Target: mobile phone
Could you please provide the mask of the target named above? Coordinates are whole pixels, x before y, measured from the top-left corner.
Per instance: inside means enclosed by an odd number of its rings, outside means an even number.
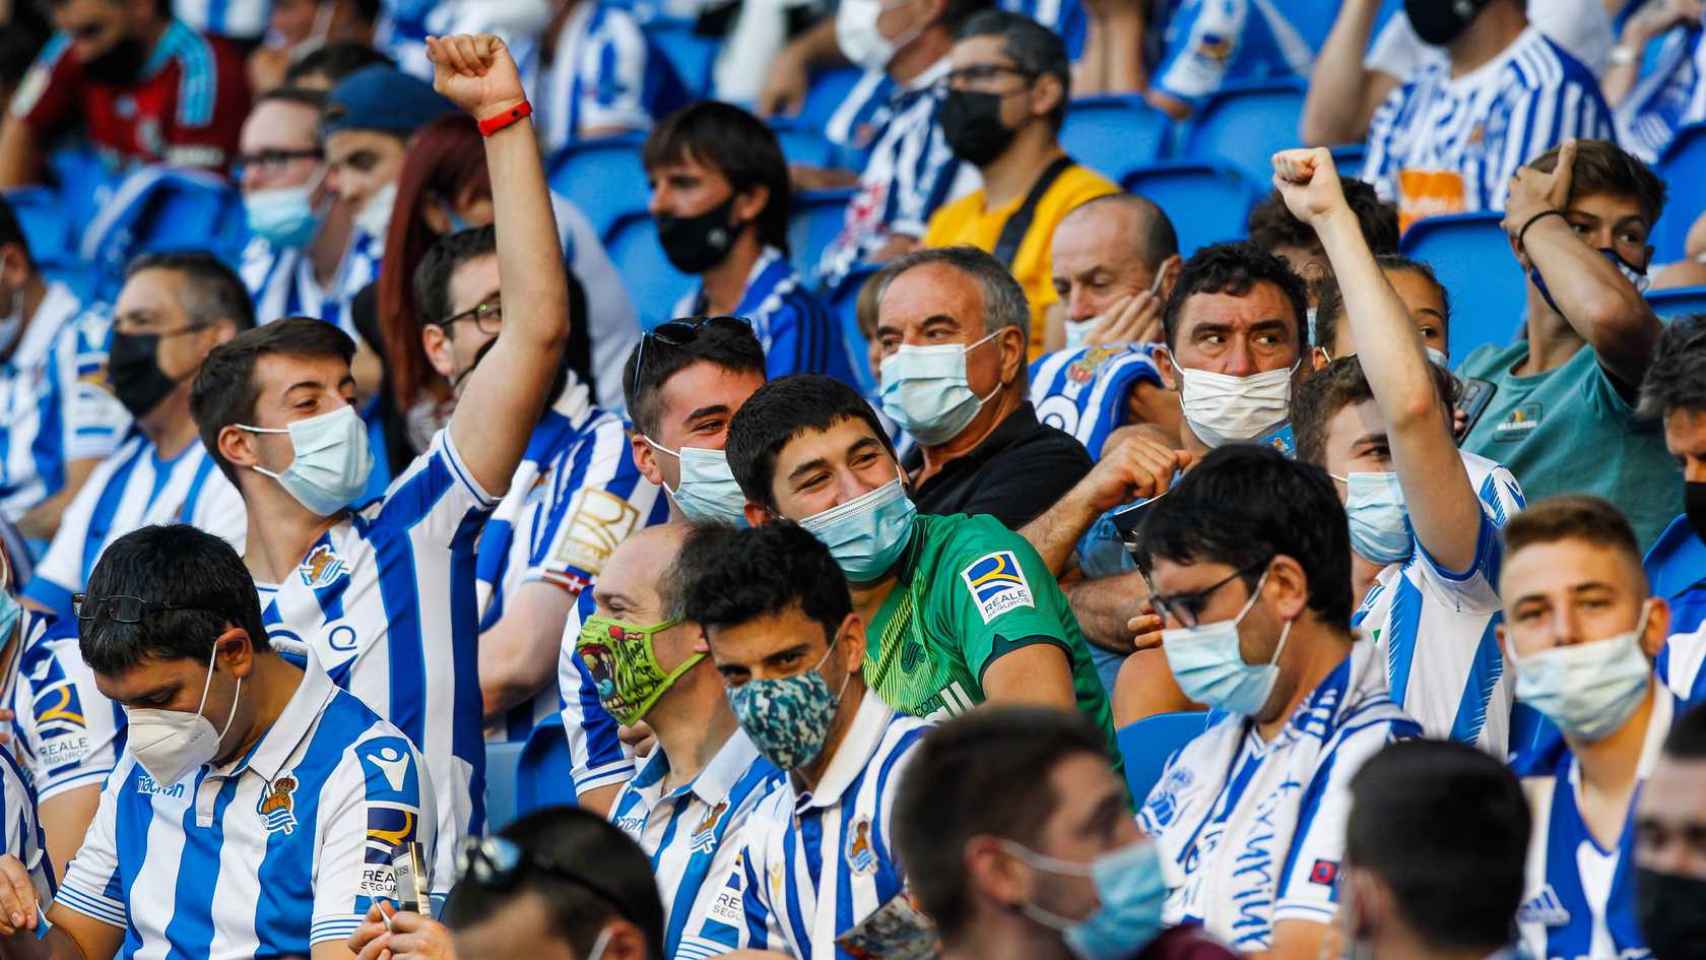
[[[428,912],[430,901],[430,872],[424,856],[424,847],[418,842],[408,842],[400,846],[393,856],[393,865],[396,884],[396,899],[400,909],[420,913]]]
[[[1464,411],[1466,419],[1462,434],[1456,438],[1460,444],[1470,432],[1487,409],[1497,389],[1497,385],[1491,381],[1479,378],[1462,378],[1462,392],[1458,406]]]

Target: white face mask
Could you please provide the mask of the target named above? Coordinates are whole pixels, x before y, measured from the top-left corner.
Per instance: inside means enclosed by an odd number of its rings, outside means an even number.
[[[396,182],[391,182],[369,197],[355,218],[355,226],[371,237],[382,240],[385,236],[395,203],[397,192]]]
[[[1553,721],[1567,735],[1589,742],[1599,741],[1619,728],[1639,705],[1651,679],[1652,666],[1639,645],[1647,626],[1650,607],[1645,605],[1635,630],[1599,640],[1556,647],[1522,657],[1512,657],[1516,673],[1516,696]]]
[[[969,345],[947,344],[935,346],[902,345],[882,362],[880,369],[880,402],[884,412],[919,442],[929,446],[944,443],[959,435],[1003,386],[998,383],[988,396],[979,397],[970,387],[966,367],[968,353],[989,342],[1002,331],[996,331]]]
[[[238,678],[231,708],[223,728],[217,731],[201,712],[205,706],[214,670],[214,661],[210,660],[201,700],[194,713],[153,708],[126,707],[129,749],[158,787],[168,787],[180,781],[184,776],[215,759],[221,741],[232,725],[241,691],[241,678]]]
[[[907,0],[840,0],[836,19],[836,36],[839,47],[848,60],[866,71],[883,71],[900,49],[917,37],[923,30],[923,26],[917,27],[896,38],[891,39],[883,36],[878,29],[877,20],[882,13]]]
[[[1064,324],[1065,342],[1065,350],[1075,350],[1085,346],[1085,341],[1089,334],[1103,319],[1099,316],[1094,316],[1082,321],[1066,320]]]
[[[1178,367],[1176,360],[1174,366],[1180,377],[1180,402],[1188,427],[1203,443],[1212,448],[1229,442],[1254,440],[1288,419],[1291,382],[1296,366],[1240,377]]]
[[[255,434],[289,434],[295,459],[281,474],[254,465],[256,472],[275,480],[302,505],[317,516],[329,517],[351,504],[365,489],[373,461],[368,442],[367,428],[351,406],[346,404],[330,412],[291,423],[287,428],[262,428],[238,424],[238,428]]]
[[[744,510],[746,499],[729,468],[725,452],[720,449],[685,447],[675,451],[641,435],[654,450],[678,458],[680,465],[679,481],[675,489],[665,488],[673,501],[687,519],[702,523],[719,523],[740,527],[747,526]]]

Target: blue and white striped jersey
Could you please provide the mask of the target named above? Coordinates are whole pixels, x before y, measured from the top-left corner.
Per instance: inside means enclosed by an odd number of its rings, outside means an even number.
[[[871,146],[889,117],[888,107],[896,91],[895,83],[884,70],[866,70],[830,117],[823,132],[826,139],[840,147],[856,150],[863,150]]]
[[[849,384],[856,383],[838,322],[821,301],[806,289],[787,258],[776,248],[766,246],[751,269],[739,304],[732,314],[749,321],[765,353],[767,377],[771,380],[798,373],[826,374]],[[701,288],[696,288],[676,302],[673,314],[678,317],[704,316],[707,310]]]
[[[1656,163],[1679,129],[1688,124],[1706,120],[1706,43],[1702,39],[1706,34],[1700,25],[1673,28],[1664,38],[1658,54],[1658,62],[1651,72],[1640,78],[1634,88],[1615,109],[1619,143],[1648,164]]]
[[[420,842],[432,857],[436,841],[434,793],[418,753],[398,730],[310,665],[281,715],[247,754],[222,766],[203,765],[173,785],[154,782],[127,750],[107,782],[86,839],[66,872],[56,903],[126,932],[121,956],[242,957],[308,955],[313,944],[345,940],[355,929],[376,897],[395,898],[394,851],[405,842]],[[448,892],[449,876],[435,870],[432,891]]]
[[[1080,58],[1087,37],[1088,19],[1080,0],[1000,0],[998,5],[1001,9],[1026,16],[1036,21],[1061,37],[1066,45],[1068,57],[1075,62]]]
[[[14,711],[12,729],[20,760],[30,770],[39,803],[76,788],[101,785],[125,748],[127,719],[123,709],[100,693],[79,649],[75,621],[60,621],[49,615],[27,610],[21,623],[21,646],[0,701]]]
[[[631,750],[618,738],[618,723],[600,703],[590,671],[575,649],[582,623],[596,611],[592,590],[583,590],[565,624],[558,671],[560,712],[571,757],[571,781],[577,797],[592,790],[625,784],[636,774]]]
[[[1133,344],[1119,347],[1082,347],[1045,354],[1030,365],[1029,399],[1035,407],[1038,420],[1072,435],[1095,457],[1099,457],[1110,433],[1127,422],[1129,396],[1140,382],[1164,387],[1154,356],[1155,344]]]
[[[1487,458],[1461,451],[1470,480],[1480,496],[1482,508],[1474,565],[1462,573],[1444,569],[1418,545],[1407,560],[1389,565],[1380,574],[1351,620],[1386,654],[1389,691],[1394,702],[1420,723],[1427,736],[1471,743],[1503,760],[1507,755],[1515,679],[1507,672],[1495,630],[1503,618],[1497,586],[1503,551],[1500,532],[1510,517],[1527,505],[1519,484],[1506,468]]]
[[[27,511],[62,490],[66,480],[66,464],[76,460],[102,460],[114,451],[130,426],[131,416],[104,386],[111,327],[104,305],[85,311],[75,295],[64,284],[52,283],[9,359],[0,364],[0,514],[15,524]]]
[[[891,847],[892,804],[906,765],[929,723],[893,710],[868,689],[848,730],[813,790],[801,790],[788,775],[752,813],[745,831],[747,838],[739,882],[744,894],[748,942],[753,949],[775,949],[805,960],[821,960],[848,955],[837,949],[835,939],[903,891],[904,873]],[[724,884],[733,890],[734,877]]]
[[[240,495],[219,469],[197,437],[169,460],[161,459],[153,442],[139,431],[132,434],[113,454],[99,464],[66,508],[59,528],[23,595],[66,620],[71,619],[71,595],[84,589],[89,575],[105,547],[118,538],[141,527],[156,524],[186,523],[224,539],[241,554],[246,536],[246,511]]]
[[[847,207],[842,232],[826,249],[816,271],[826,286],[833,287],[852,266],[879,250],[893,234],[922,239],[930,216],[945,203],[976,190],[982,181],[974,166],[960,162],[949,147],[936,117],[940,102],[932,87],[946,76],[951,62],[945,57],[892,96],[882,112],[869,120],[871,126],[879,129],[855,193]]]
[[[315,277],[312,263],[302,248],[276,248],[264,238],[255,236],[245,248],[239,271],[255,305],[256,323],[263,324],[287,317],[300,316],[315,317],[342,327],[340,317],[344,303],[324,290]]]
[[[45,838],[37,816],[37,799],[28,773],[11,751],[0,749],[0,825],[4,832],[4,845],[0,852],[14,856],[25,865],[40,903],[48,903],[56,894],[57,888],[53,878],[53,867],[48,856]]]
[[[392,483],[384,498],[346,515],[311,546],[296,571],[280,584],[257,584],[265,622],[276,649],[319,665],[339,688],[347,690],[402,731],[423,754],[436,798],[440,847],[435,873],[448,878],[454,874],[454,848],[462,836],[480,833],[484,825],[484,756],[481,695],[478,679],[478,617],[474,576],[476,539],[495,502],[468,473],[447,430]]]
[[[197,31],[243,40],[259,40],[268,29],[271,9],[271,0],[172,0],[171,6],[173,15]]]
[[[1678,516],[1663,532],[1646,555],[1644,566],[1653,595],[1665,599],[1670,609],[1670,637],[1654,662],[1657,674],[1686,708],[1706,702],[1706,540],[1696,533],[1686,516]]]
[[[664,896],[665,920],[664,956],[681,960],[705,960],[745,946],[747,929],[741,891],[727,882],[740,875],[745,826],[753,810],[784,779],[781,771],[760,756],[747,735],[739,727],[691,782],[663,793],[670,763],[661,746],[655,749],[636,777],[622,788],[611,809],[611,820],[645,850]]]
[[[481,612],[480,631],[490,630],[505,616],[505,599],[526,582],[548,582],[577,597],[597,576],[610,553],[635,530],[668,520],[668,501],[633,465],[625,421],[592,405],[587,387],[571,377],[571,382],[535,430],[510,487],[481,534],[477,552],[477,594]],[[513,708],[502,726],[487,726],[487,740],[498,742],[523,742],[539,722],[549,719],[559,710],[558,690],[549,685],[529,702]]]
[[[622,7],[598,0],[582,0],[572,11],[557,34],[554,61],[541,77],[543,87],[535,98],[544,148],[554,152],[578,139],[585,130],[611,127],[642,131],[649,129],[654,118],[661,118],[693,99],[670,61],[645,34],[632,13]]]
[[[1421,728],[1391,701],[1378,652],[1366,638],[1357,638],[1348,657],[1310,695],[1272,742],[1264,741],[1247,718],[1216,712],[1206,731],[1173,754],[1139,814],[1139,826],[1159,843],[1168,895],[1162,916],[1166,925],[1197,924],[1241,954],[1271,948],[1273,925],[1288,919],[1330,924],[1337,910],[1337,881],[1350,805],[1349,782],[1363,763],[1391,741],[1421,736]]]
[[[1155,84],[1161,92],[1184,102],[1199,102],[1232,83],[1307,76],[1320,37],[1313,44],[1308,36],[1311,24],[1331,23],[1338,9],[1338,0],[1306,0],[1283,3],[1272,0],[1186,0],[1167,25],[1162,65],[1157,69]]]
[[[357,227],[353,232],[347,249],[333,281],[334,298],[332,303],[323,302],[321,318],[335,323],[359,343],[364,341],[354,326],[348,307],[359,292],[379,279],[384,252],[385,240],[383,236],[374,236]]]
[[[1613,957],[1622,960],[1639,960],[1651,956],[1637,920],[1634,871],[1635,828],[1633,814],[1641,789],[1659,759],[1662,745],[1678,709],[1674,698],[1662,684],[1654,684],[1654,700],[1636,772],[1637,785],[1616,844],[1607,849],[1591,832],[1580,814],[1578,795],[1581,789],[1579,765],[1562,737],[1518,770],[1533,818],[1523,900],[1516,917],[1524,955],[1538,960],[1574,960],[1587,957]]]
[[[1384,199],[1399,204],[1401,222],[1406,226],[1420,218],[1448,213],[1503,209],[1510,178],[1523,165],[1569,138],[1615,139],[1613,120],[1592,72],[1532,26],[1497,57],[1466,75],[1451,78],[1448,65],[1432,62],[1386,100],[1373,117],[1363,175]]]

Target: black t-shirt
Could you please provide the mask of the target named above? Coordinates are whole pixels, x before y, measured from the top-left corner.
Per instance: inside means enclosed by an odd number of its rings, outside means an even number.
[[[1047,510],[1088,473],[1094,463],[1082,444],[1068,433],[1038,422],[1032,405],[1027,401],[1000,423],[976,449],[950,462],[911,494],[919,512],[930,514],[989,514],[1015,531]],[[921,453],[915,450],[905,465],[910,473],[923,463]]]

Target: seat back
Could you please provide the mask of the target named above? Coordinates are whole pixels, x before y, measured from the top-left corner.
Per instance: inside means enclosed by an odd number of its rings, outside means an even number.
[[[1359,178],[1366,161],[1366,145],[1361,143],[1336,145],[1330,149],[1337,171],[1342,179]]]
[[[693,289],[695,279],[680,273],[670,264],[659,243],[655,224],[649,214],[639,213],[621,217],[613,224],[606,242],[607,251],[619,274],[624,278],[643,329],[649,330],[673,317],[675,303]]]
[[[870,368],[865,337],[857,322],[856,306],[859,293],[868,279],[881,269],[881,265],[861,262],[853,265],[829,293],[828,305],[837,320],[860,391],[867,396],[874,395],[877,385],[876,372]]]
[[[789,239],[791,258],[801,276],[808,279],[812,277],[825,249],[834,241],[843,226],[846,206],[854,194],[854,189],[803,191],[794,194],[789,227]]]
[[[1136,95],[1113,95],[1078,98],[1070,102],[1060,137],[1061,146],[1077,161],[1117,181],[1138,167],[1155,162],[1163,155],[1170,124],[1168,118]]]
[[[1666,207],[1655,228],[1651,241],[1655,247],[1655,263],[1664,263],[1682,259],[1685,255],[1685,243],[1689,229],[1706,211],[1706,122],[1691,124],[1681,129],[1665,151],[1655,171],[1666,183],[1668,190]]]
[[[802,164],[817,167],[832,166],[836,149],[821,133],[822,127],[787,118],[773,118],[770,122],[771,128],[776,135],[785,158],[789,164]]]
[[[489,834],[500,830],[516,819],[517,795],[517,781],[524,744],[513,742],[487,743],[485,766],[485,795],[486,829]]]
[[[655,20],[645,26],[646,34],[675,69],[690,95],[697,97],[706,96],[712,89],[712,75],[719,44],[715,38],[697,35],[692,21],[671,18]]]
[[[1184,159],[1230,164],[1256,185],[1268,184],[1272,178],[1271,155],[1277,151],[1303,145],[1299,133],[1305,90],[1301,81],[1288,80],[1268,83],[1229,86],[1213,96],[1194,117],[1185,135]]]
[[[1523,322],[1526,305],[1526,279],[1514,256],[1499,212],[1479,212],[1432,217],[1418,221],[1402,236],[1401,249],[1405,255],[1429,264],[1449,293],[1452,305],[1448,340],[1449,356],[1459,362],[1480,345],[1510,343]]]
[[[641,158],[644,137],[635,133],[578,141],[566,147],[550,160],[548,179],[552,191],[570,199],[583,213],[602,238],[608,240],[610,230],[620,216],[646,211],[651,198]]]
[[[1255,189],[1236,170],[1222,165],[1186,162],[1157,164],[1137,169],[1122,180],[1126,191],[1144,196],[1159,205],[1168,215],[1178,235],[1181,254],[1187,258],[1200,248],[1215,243],[1236,240],[1245,235],[1249,213],[1256,199]]]
[[[1647,300],[1656,314],[1666,320],[1681,316],[1706,314],[1706,286],[1689,287],[1652,291],[1645,296]]]
[[[1136,722],[1117,730],[1118,745],[1123,759],[1128,786],[1134,799],[1140,805],[1159,781],[1168,759],[1176,751],[1205,730],[1207,714],[1199,712],[1181,712],[1156,715]]]
[[[514,816],[519,817],[544,807],[575,804],[577,799],[571,773],[572,761],[565,731],[559,719],[551,716],[534,728],[520,753],[516,771]]]

